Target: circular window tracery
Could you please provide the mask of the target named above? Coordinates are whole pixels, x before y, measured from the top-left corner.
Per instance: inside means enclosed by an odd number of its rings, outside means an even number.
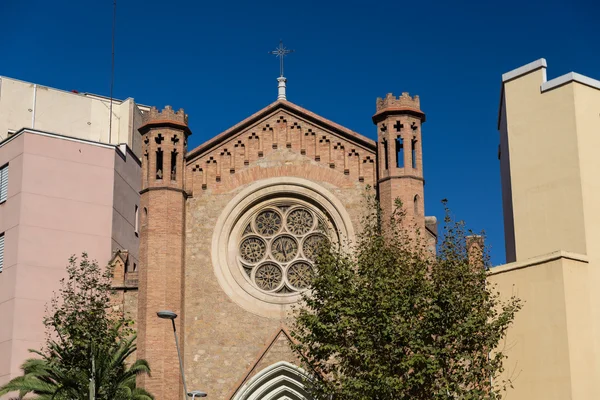
[[[304,255],[304,241],[310,234],[324,233],[327,239],[343,248],[347,248],[347,244],[355,241],[355,235],[351,217],[339,197],[324,186],[314,181],[291,176],[258,180],[237,192],[225,206],[216,222],[212,237],[211,258],[215,276],[220,286],[230,299],[245,310],[267,318],[281,318],[282,312],[302,299],[300,283],[294,284],[296,275],[292,266],[301,261],[307,261],[312,268],[314,264]],[[298,244],[298,254],[295,259],[287,263],[276,262],[270,255],[271,240],[284,233],[294,238]],[[257,268],[268,262],[272,262],[281,267],[282,279],[278,287],[271,290],[260,289],[255,280]],[[298,208],[308,209],[314,219],[314,224],[310,231],[302,235],[297,235],[287,230],[288,213]],[[281,220],[281,230],[270,236],[259,233],[255,224],[255,218],[260,212],[273,210],[279,213]],[[260,261],[253,263],[246,261],[241,254],[241,244],[246,238],[252,236],[263,239],[265,244],[265,255]]]
[[[288,270],[288,281],[294,288],[299,289],[304,289],[308,287],[310,283],[310,279],[312,276],[312,267],[309,263],[304,261],[301,261],[291,265]]]
[[[293,260],[296,256],[298,252],[298,244],[292,237],[283,235],[276,238],[272,241],[271,249],[271,253],[273,257],[276,261],[283,262],[289,262]]]
[[[327,240],[325,236],[321,233],[315,233],[308,236],[304,239],[302,247],[304,256],[309,260],[314,262],[318,254],[318,251],[321,245]]]
[[[328,240],[326,234],[327,226],[333,227],[326,217],[321,213],[304,204],[283,203],[265,206],[254,212],[246,221],[238,249],[238,256],[239,266],[251,284],[262,291],[280,295],[294,294],[308,287],[313,273],[313,265],[320,245]]]
[[[291,233],[298,235],[303,235],[310,231],[314,224],[314,219],[312,215],[309,211],[305,209],[300,208],[294,210],[288,214],[287,219],[287,225]]]
[[[267,210],[258,214],[254,221],[258,233],[267,236],[271,236],[279,231],[282,222],[280,214],[276,211],[272,210]]]
[[[240,246],[240,254],[244,261],[251,263],[255,263],[261,260],[264,256],[266,252],[266,245],[264,241],[258,237],[254,236],[250,236],[243,240]]]
[[[264,290],[269,291],[277,288],[281,284],[282,280],[282,272],[280,268],[275,263],[268,262],[259,266],[256,271],[255,276],[255,281],[258,287]]]

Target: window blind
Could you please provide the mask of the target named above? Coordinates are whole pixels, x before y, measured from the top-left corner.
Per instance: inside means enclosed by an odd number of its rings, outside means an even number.
[[[7,197],[8,181],[8,165],[3,166],[5,167],[0,168],[0,202],[2,202],[6,201]]]
[[[3,268],[4,254],[4,233],[0,234],[0,271],[1,273]]]

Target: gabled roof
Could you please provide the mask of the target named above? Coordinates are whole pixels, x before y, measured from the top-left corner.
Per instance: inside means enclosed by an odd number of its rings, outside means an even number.
[[[362,135],[292,103],[286,100],[278,100],[247,118],[192,150],[188,152],[186,157],[188,160],[196,157],[208,151],[222,143],[261,119],[281,109],[285,110],[297,116],[331,131],[346,139],[356,143],[373,151],[376,151],[376,142]]]

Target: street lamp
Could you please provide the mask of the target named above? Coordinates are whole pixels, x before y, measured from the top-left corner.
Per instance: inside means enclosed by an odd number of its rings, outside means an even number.
[[[206,393],[199,391],[193,391],[189,393],[188,392],[188,396],[192,397],[192,400],[194,400],[196,396],[197,397],[206,397],[207,395]]]
[[[205,393],[200,391],[196,391],[188,392],[187,389],[180,350],[179,345],[178,338],[176,332],[175,319],[177,318],[177,314],[171,311],[165,310],[157,312],[157,316],[162,319],[167,319],[171,320],[174,334],[179,363],[181,375],[185,393],[184,400],[187,400],[187,396],[192,397],[193,400],[197,397],[205,397],[208,395]]]

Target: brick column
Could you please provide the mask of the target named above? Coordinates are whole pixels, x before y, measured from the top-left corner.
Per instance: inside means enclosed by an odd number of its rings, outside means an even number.
[[[158,318],[156,312],[168,309],[178,314],[175,322],[183,355],[183,325],[185,222],[185,207],[184,172],[187,137],[190,133],[187,123],[187,117],[182,110],[175,112],[168,105],[162,112],[152,108],[144,117],[144,123],[139,132],[144,136],[143,145],[146,156],[141,167],[147,169],[147,176],[142,185],[140,206],[142,214],[142,224],[140,234],[139,299],[138,308],[138,357],[148,360],[152,371],[151,377],[143,376],[138,377],[138,384],[154,395],[157,400],[181,400],[184,394],[180,375],[178,359],[171,321]]]

